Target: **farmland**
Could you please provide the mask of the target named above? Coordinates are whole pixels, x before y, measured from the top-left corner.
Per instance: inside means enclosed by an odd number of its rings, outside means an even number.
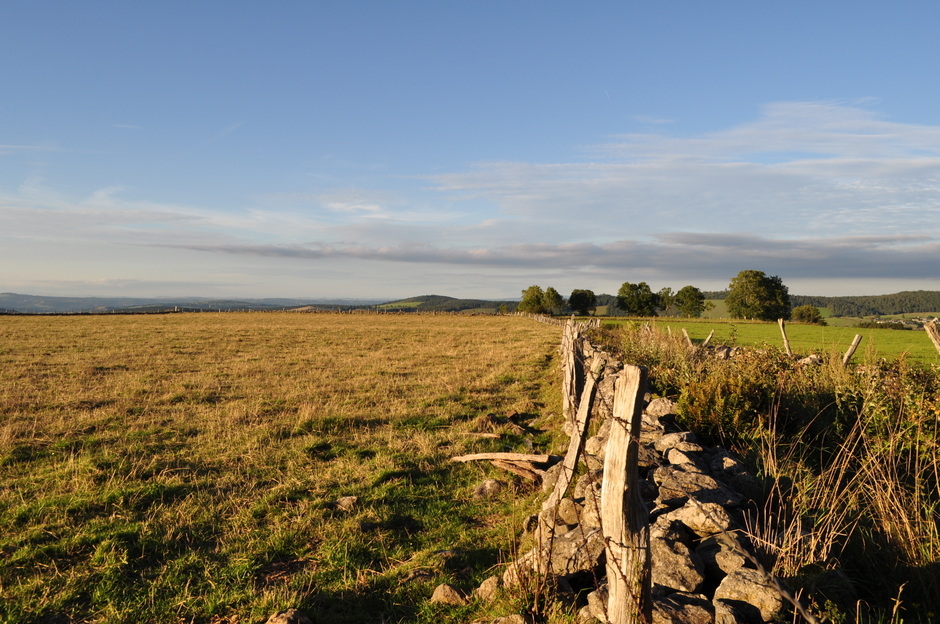
[[[902,331],[887,329],[858,329],[851,327],[811,325],[788,323],[786,327],[792,350],[797,354],[806,355],[810,353],[826,354],[831,353],[844,353],[857,333],[864,337],[855,358],[859,359],[869,356],[892,360],[904,355],[909,361],[930,364],[940,363],[940,358],[927,335],[922,331]],[[783,343],[778,324],[756,321],[665,318],[650,319],[659,329],[682,333],[681,329],[686,329],[693,341],[701,342],[714,330],[713,344],[761,346],[765,344],[783,349]],[[604,324],[617,325],[639,322],[627,319],[604,319]]]
[[[0,622],[258,622],[279,609],[297,607],[316,614],[317,622],[406,621],[466,621],[476,606],[445,610],[426,603],[435,584],[447,581],[467,587],[482,580],[513,549],[514,529],[534,492],[520,485],[485,503],[471,498],[471,487],[497,469],[487,466],[448,463],[448,457],[466,452],[547,449],[554,442],[541,425],[555,418],[560,403],[554,357],[559,337],[557,328],[508,317],[226,313],[147,316],[0,317],[0,602]],[[506,430],[499,440],[474,435],[480,416],[517,412],[533,428],[524,436]],[[334,504],[345,495],[359,498],[348,511]]]

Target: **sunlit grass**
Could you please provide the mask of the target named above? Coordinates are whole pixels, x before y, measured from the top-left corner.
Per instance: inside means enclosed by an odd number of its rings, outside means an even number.
[[[469,451],[526,449],[523,438],[510,434],[496,441],[467,435],[478,415],[516,411],[534,418],[557,412],[556,328],[516,318],[379,316],[229,313],[90,317],[7,317],[0,319],[0,580],[0,622],[28,622],[61,616],[66,621],[208,622],[212,615],[252,622],[292,605],[316,613],[320,623],[393,620],[448,621],[476,608],[441,611],[425,605],[433,585],[446,580],[466,586],[483,579],[513,542],[512,514],[517,493],[510,489],[496,502],[472,501],[469,488],[495,468],[446,462],[450,456]],[[359,496],[359,505],[347,513],[331,505],[340,496]],[[404,582],[417,568],[429,571],[425,580]],[[533,441],[547,447],[548,434]]]

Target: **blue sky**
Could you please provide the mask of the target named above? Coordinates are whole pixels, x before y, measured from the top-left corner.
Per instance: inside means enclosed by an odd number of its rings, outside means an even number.
[[[7,3],[0,11],[0,291],[53,295],[292,297],[402,297],[429,293],[486,298],[514,297],[529,284],[614,293],[623,281],[720,290],[741,269],[756,269],[781,276],[794,294],[877,294],[909,289],[940,289],[940,6],[935,3],[797,2],[603,2],[581,3],[490,2],[202,3]]]

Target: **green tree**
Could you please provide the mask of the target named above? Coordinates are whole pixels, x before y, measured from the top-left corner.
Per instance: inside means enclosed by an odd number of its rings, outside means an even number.
[[[679,290],[674,297],[674,304],[678,309],[681,316],[690,317],[700,317],[706,308],[705,297],[701,290],[693,286],[689,285]]]
[[[767,320],[775,320],[779,318],[789,319],[791,311],[788,289],[782,282],[781,278],[777,276],[767,276],[763,271],[749,270],[744,270],[731,280],[726,301],[727,310],[732,318],[745,318]]]
[[[670,308],[677,304],[675,302],[676,293],[674,293],[670,287],[664,287],[657,293],[658,306],[664,313],[664,315],[668,315]]]
[[[592,314],[596,311],[596,296],[594,292],[590,290],[574,289],[571,294],[568,300],[569,306],[578,314],[584,316]]]
[[[548,314],[556,314],[560,312],[565,303],[565,301],[561,294],[557,292],[557,290],[552,287],[547,287],[543,293],[542,302],[542,306]]]
[[[653,293],[648,285],[644,281],[637,284],[632,284],[626,281],[619,289],[617,297],[618,306],[626,315],[643,316],[654,316],[658,301],[657,295]]]
[[[544,292],[540,286],[534,285],[522,290],[522,299],[517,308],[518,311],[536,314],[546,313],[546,311],[543,305],[544,297]]]
[[[792,319],[798,322],[810,324],[826,325],[826,323],[817,307],[810,305],[802,305],[792,309]]]

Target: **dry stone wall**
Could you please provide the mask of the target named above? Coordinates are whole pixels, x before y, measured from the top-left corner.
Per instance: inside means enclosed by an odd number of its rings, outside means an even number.
[[[568,321],[562,347],[574,350],[574,355],[564,352],[562,359],[579,372],[580,378],[566,374],[565,432],[573,438],[568,450],[576,449],[576,471],[562,460],[543,473],[542,487],[549,496],[541,511],[530,516],[525,527],[535,546],[511,563],[500,577],[487,578],[477,595],[492,595],[496,585],[517,586],[537,581],[555,586],[559,596],[584,605],[578,614],[583,622],[629,622],[727,624],[749,624],[772,621],[783,608],[782,585],[759,567],[744,529],[746,510],[760,492],[758,481],[738,458],[724,449],[706,447],[690,432],[677,430],[675,423],[676,404],[668,399],[645,397],[635,447],[636,461],[635,487],[644,534],[635,549],[637,558],[645,563],[625,615],[610,597],[608,575],[611,540],[603,524],[602,496],[608,452],[623,452],[623,448],[612,451],[610,441],[618,378],[624,375],[624,365],[590,343],[583,335],[584,327]],[[593,421],[597,434],[581,438]],[[651,615],[644,614],[643,601],[652,602]],[[650,595],[642,597],[644,583]]]

